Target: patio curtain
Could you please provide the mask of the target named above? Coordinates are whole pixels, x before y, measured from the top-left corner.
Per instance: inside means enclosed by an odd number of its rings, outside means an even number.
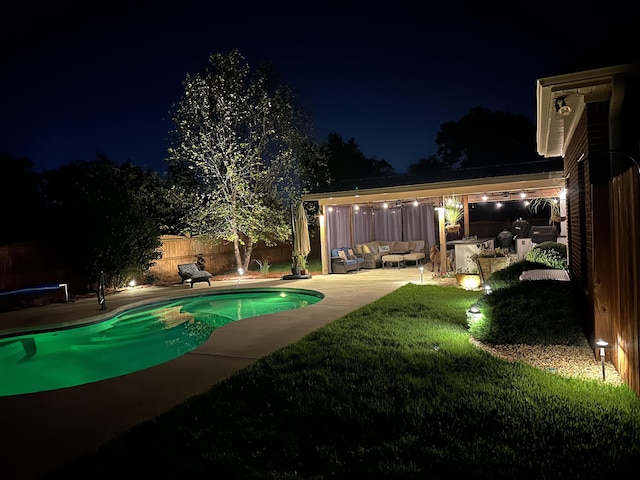
[[[342,205],[343,206],[338,206],[327,208],[326,213],[326,230],[329,252],[334,248],[347,247],[351,246],[350,231],[350,206]]]
[[[403,235],[403,240],[407,241],[422,240],[426,240],[430,246],[436,244],[435,225],[435,214],[433,205],[429,204],[421,204],[417,206],[407,206],[403,211],[403,224],[404,228]]]
[[[396,207],[391,207],[387,208],[380,208],[375,211],[375,240],[402,240],[402,208]]]
[[[370,207],[360,207],[358,211],[354,209],[353,214],[353,231],[354,239],[353,244],[360,244],[369,242],[373,240],[373,225],[374,215],[373,217],[374,210]]]
[[[384,208],[364,206],[357,210],[349,205],[343,205],[333,206],[331,212],[327,207],[326,214],[326,224],[327,238],[329,250],[341,247],[352,247],[358,244],[376,240],[402,240],[406,241],[425,240],[431,245],[436,243],[436,233],[435,217],[433,205],[427,204],[415,206],[407,205]]]

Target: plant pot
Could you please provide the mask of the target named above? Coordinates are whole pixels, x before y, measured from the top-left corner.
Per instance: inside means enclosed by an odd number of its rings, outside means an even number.
[[[445,228],[446,232],[451,233],[456,233],[460,231],[461,226],[460,224],[457,224],[453,225],[449,225],[445,226]]]
[[[508,266],[510,262],[509,257],[485,257],[477,258],[476,262],[482,283],[485,283],[491,276],[494,272],[502,269]]]
[[[481,278],[479,274],[465,273],[456,273],[456,279],[457,283],[462,287],[467,290],[472,290],[480,287],[481,283]]]

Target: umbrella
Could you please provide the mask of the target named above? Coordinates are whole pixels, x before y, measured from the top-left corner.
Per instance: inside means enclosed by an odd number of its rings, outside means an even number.
[[[300,255],[307,256],[311,250],[308,226],[308,219],[304,207],[303,202],[299,203],[294,219],[294,235],[293,254],[296,258]]]

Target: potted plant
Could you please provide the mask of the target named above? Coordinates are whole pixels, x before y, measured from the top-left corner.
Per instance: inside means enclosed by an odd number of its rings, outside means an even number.
[[[484,283],[490,278],[493,273],[506,267],[510,264],[511,259],[509,249],[496,248],[494,249],[482,249],[468,258],[476,263],[480,276],[480,280]]]
[[[463,217],[464,213],[462,202],[458,196],[453,195],[448,197],[443,197],[443,202],[445,225],[445,231],[458,233],[461,227],[460,222]]]
[[[557,197],[542,197],[540,198],[536,198],[530,201],[529,206],[530,211],[534,214],[543,209],[548,205],[550,210],[550,214],[549,225],[558,224],[565,219],[561,217],[560,208],[560,203]]]
[[[307,257],[304,255],[299,254],[296,258],[296,260],[300,275],[306,275],[308,272],[308,268]]]

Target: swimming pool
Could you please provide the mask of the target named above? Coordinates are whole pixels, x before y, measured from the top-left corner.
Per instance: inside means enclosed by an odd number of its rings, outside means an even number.
[[[217,328],[240,319],[292,310],[316,303],[324,298],[323,294],[312,290],[256,288],[257,289],[225,290],[210,294],[171,299],[130,309],[98,323],[65,329],[0,338],[0,396],[15,395],[71,387],[128,374],[163,363],[179,357],[203,344]]]

